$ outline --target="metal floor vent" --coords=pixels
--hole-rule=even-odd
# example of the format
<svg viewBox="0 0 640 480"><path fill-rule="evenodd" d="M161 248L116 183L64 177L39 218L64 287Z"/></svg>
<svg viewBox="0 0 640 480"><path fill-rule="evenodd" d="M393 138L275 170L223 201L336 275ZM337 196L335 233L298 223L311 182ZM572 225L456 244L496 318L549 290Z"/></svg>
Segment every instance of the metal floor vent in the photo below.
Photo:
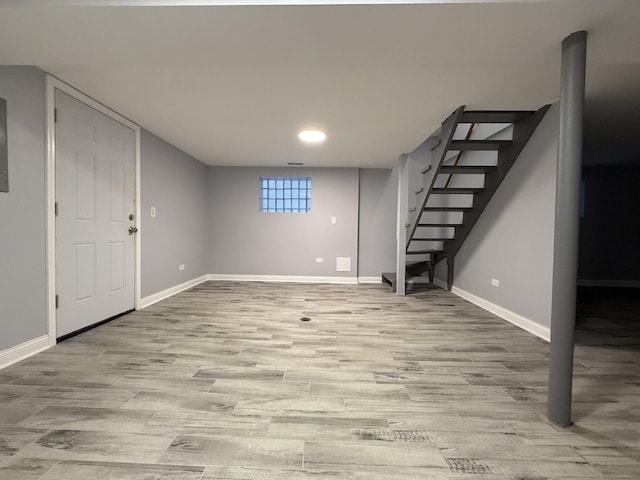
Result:
<svg viewBox="0 0 640 480"><path fill-rule="evenodd" d="M458 473L467 473L478 474L491 473L490 466L479 463L477 459L467 458L447 458L446 460L448 465L451 472Z"/></svg>
<svg viewBox="0 0 640 480"><path fill-rule="evenodd" d="M428 442L429 440L423 432L414 430L358 430L354 433L361 439L366 440L372 440L396 442Z"/></svg>

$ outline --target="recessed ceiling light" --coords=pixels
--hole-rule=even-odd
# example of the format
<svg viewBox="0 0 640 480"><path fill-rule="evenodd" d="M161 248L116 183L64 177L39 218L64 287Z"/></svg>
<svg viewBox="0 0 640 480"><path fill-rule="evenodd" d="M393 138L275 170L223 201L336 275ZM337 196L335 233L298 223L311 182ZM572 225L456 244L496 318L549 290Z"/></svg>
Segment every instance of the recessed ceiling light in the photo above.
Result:
<svg viewBox="0 0 640 480"><path fill-rule="evenodd" d="M298 132L298 138L302 141L306 143L319 143L323 142L326 138L326 133L320 130L314 129L310 129L306 130Z"/></svg>

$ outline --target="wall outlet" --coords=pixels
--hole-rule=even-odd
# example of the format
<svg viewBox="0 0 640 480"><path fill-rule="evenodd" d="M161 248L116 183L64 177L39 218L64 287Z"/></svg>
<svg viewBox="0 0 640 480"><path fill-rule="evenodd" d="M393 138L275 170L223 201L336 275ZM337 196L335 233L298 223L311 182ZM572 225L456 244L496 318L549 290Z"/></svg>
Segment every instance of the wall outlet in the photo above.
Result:
<svg viewBox="0 0 640 480"><path fill-rule="evenodd" d="M336 224L337 222L337 217L333 216L330 219L331 224Z"/></svg>
<svg viewBox="0 0 640 480"><path fill-rule="evenodd" d="M494 287L499 287L499 280L497 279L491 279L491 285Z"/></svg>
<svg viewBox="0 0 640 480"><path fill-rule="evenodd" d="M182 271L186 270L185 269L185 264L180 264L179 266L179 270Z"/></svg>
<svg viewBox="0 0 640 480"><path fill-rule="evenodd" d="M156 207L151 207L151 217L156 217Z"/></svg>
<svg viewBox="0 0 640 480"><path fill-rule="evenodd" d="M324 261L322 257L316 257L315 262L318 263L323 263L323 261Z"/></svg>

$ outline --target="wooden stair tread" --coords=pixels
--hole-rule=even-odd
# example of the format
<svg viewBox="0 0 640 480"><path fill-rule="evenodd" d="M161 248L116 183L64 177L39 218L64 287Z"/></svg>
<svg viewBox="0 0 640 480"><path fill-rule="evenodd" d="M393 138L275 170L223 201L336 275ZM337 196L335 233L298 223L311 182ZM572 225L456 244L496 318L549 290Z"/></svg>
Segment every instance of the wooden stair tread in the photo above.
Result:
<svg viewBox="0 0 640 480"><path fill-rule="evenodd" d="M406 251L406 255L424 255L426 254L441 253L445 251L441 249L427 249L425 250Z"/></svg>
<svg viewBox="0 0 640 480"><path fill-rule="evenodd" d="M495 170L498 168L495 166L477 166L459 165L455 166L451 165L444 165L440 167L439 173L442 174L484 174Z"/></svg>
<svg viewBox="0 0 640 480"><path fill-rule="evenodd" d="M441 187L443 188L433 188L431 192L433 194L472 194L480 192L485 189L480 187L476 188L460 188L456 187L452 188L452 187L447 188Z"/></svg>
<svg viewBox="0 0 640 480"><path fill-rule="evenodd" d="M436 211L453 212L458 211L465 212L470 211L474 208L472 207L454 207L450 206L444 207L435 207L431 206L433 207L424 207L423 211Z"/></svg>
<svg viewBox="0 0 640 480"><path fill-rule="evenodd" d="M512 140L451 140L448 150L465 151L488 151L497 150L512 143Z"/></svg>
<svg viewBox="0 0 640 480"><path fill-rule="evenodd" d="M522 117L535 114L535 111L523 110L506 111L494 110L472 110L463 112L460 123L514 123L520 120Z"/></svg>
<svg viewBox="0 0 640 480"><path fill-rule="evenodd" d="M454 227L463 225L463 223L459 222L458 223L448 222L442 222L438 223L420 223L416 226L421 227Z"/></svg>
<svg viewBox="0 0 640 480"><path fill-rule="evenodd" d="M450 237L430 237L426 238L422 237L414 237L409 240L411 241L443 241L453 239Z"/></svg>

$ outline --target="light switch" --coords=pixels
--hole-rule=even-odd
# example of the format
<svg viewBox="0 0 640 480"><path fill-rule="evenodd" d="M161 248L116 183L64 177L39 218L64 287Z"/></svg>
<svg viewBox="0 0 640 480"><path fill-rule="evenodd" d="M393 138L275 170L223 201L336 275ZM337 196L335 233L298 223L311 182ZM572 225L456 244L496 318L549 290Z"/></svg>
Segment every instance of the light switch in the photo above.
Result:
<svg viewBox="0 0 640 480"><path fill-rule="evenodd" d="M331 224L336 224L337 222L337 218L334 216L332 216L330 220L331 222Z"/></svg>
<svg viewBox="0 0 640 480"><path fill-rule="evenodd" d="M156 207L151 207L151 217L156 217Z"/></svg>

